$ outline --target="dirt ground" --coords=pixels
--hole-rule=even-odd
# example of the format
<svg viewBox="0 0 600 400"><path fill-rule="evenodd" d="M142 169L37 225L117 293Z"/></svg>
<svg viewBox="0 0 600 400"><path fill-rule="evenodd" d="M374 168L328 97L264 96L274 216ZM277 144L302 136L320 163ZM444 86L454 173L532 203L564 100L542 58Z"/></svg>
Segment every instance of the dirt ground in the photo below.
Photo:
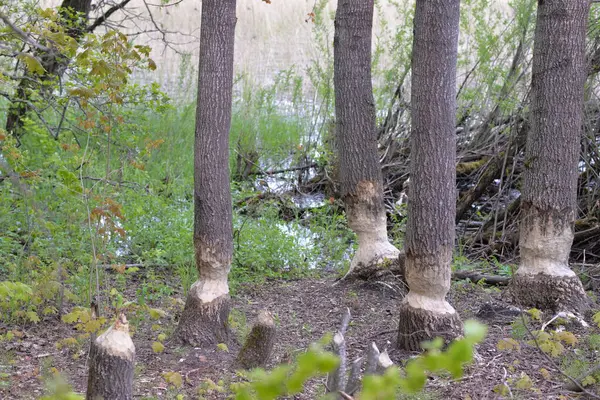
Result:
<svg viewBox="0 0 600 400"><path fill-rule="evenodd" d="M279 331L271 365L289 362L312 342L319 340L325 333L335 331L346 306L351 310L352 321L347 333L349 360L362 355L369 344L374 341L380 349L387 349L393 361L400 365L414 355L394 349L397 324L397 309L404 292L399 285L387 282L364 283L356 282L336 282L334 276L323 277L290 281L271 281L258 285L248 285L237 291L233 299L233 325L241 335L247 331L258 312L264 307L274 314ZM505 398L538 399L586 398L564 390L565 378L558 372L567 358L585 358L592 362L598 362L597 352L585 351L576 355L571 347L566 346L565 354L551 362L526 338L519 341L519 349L499 351L496 344L503 338L510 338L516 317L501 314L507 307L502 290L464 282L453 283L449 299L464 319L475 318L483 306L489 310L478 318L490 327L486 341L478 347L476 360L461 379L453 380L448 377L431 376L424 395L413 398L442 399L484 399ZM230 367L240 345L231 343L226 351L222 349L206 350L180 347L166 339L163 353L155 353L151 347L160 332L170 335L184 301L182 292L157 300L153 307L161 306L168 314L157 321L151 321L147 314L130 315L130 323L135 330L133 338L136 348L135 396L144 399L174 399L181 393L188 399L206 398L225 399L230 393L220 393L217 386L228 387L229 383L244 380ZM49 317L37 324L19 327L0 325L0 335L10 329L19 332L20 338L0 343L0 377L0 399L38 399L44 392L45 381L58 371L80 393L85 392L87 347L57 350L56 343L62 339L79 335L72 326ZM324 379L312 381L305 393L295 399L317 399L324 391ZM184 380L180 389L168 384L163 376L164 372L179 372ZM585 329L569 326L583 344L587 335L600 333L593 327ZM504 384L509 388L503 397L493 389ZM517 385L519 380L523 383L524 372L532 380L531 384ZM127 288L135 296L135 284Z"/></svg>

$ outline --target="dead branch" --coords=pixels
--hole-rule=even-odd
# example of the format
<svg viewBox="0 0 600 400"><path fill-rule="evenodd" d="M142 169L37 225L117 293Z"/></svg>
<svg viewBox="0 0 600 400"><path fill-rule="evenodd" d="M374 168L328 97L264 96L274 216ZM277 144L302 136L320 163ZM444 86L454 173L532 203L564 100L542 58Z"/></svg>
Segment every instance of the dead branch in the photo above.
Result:
<svg viewBox="0 0 600 400"><path fill-rule="evenodd" d="M107 10L90 25L87 29L88 32L94 32L94 30L105 23L108 19L113 14L117 11L124 8L131 0L123 0L122 2L117 4L113 6Z"/></svg>
<svg viewBox="0 0 600 400"><path fill-rule="evenodd" d="M474 283L482 282L486 284L491 285L506 286L510 281L510 277L484 274L474 271L456 271L452 273L452 280L468 280Z"/></svg>

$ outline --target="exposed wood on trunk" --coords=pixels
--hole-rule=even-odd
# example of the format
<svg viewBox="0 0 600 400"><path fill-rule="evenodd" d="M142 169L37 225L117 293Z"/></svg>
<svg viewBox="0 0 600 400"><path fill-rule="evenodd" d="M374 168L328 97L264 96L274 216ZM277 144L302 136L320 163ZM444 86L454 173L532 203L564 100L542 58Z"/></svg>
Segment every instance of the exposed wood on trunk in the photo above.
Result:
<svg viewBox="0 0 600 400"><path fill-rule="evenodd" d="M414 22L411 99L412 119L410 169L410 187L408 207L408 217L405 246L406 250L405 276L410 290L400 307L398 346L410 350L420 350L420 341L433 338L442 331L445 338L449 339L461 333L461 323L457 313L446 301L445 297L450 287L452 250L454 246L456 201L456 174L455 163L456 143L455 124L456 102L456 70L460 5L460 0L417 0Z"/></svg>
<svg viewBox="0 0 600 400"><path fill-rule="evenodd" d="M583 120L584 86L587 72L586 51L586 34L590 4L588 0L546 0L538 2L532 72L531 130L527 138L521 207L520 241L521 263L511 283L511 293L519 305L558 310L579 310L587 306L585 292L577 276L569 269L568 261L573 238L573 224L576 218L576 204L580 142Z"/></svg>
<svg viewBox="0 0 600 400"><path fill-rule="evenodd" d="M371 73L371 52L374 0L339 0L335 17L334 50L334 73L336 132L336 146L339 151L341 190L341 194L345 207L349 226L358 236L358 249L351 263L348 275L365 279L378 271L380 264L390 260L393 264L399 253L388 241L385 209L383 199L383 186L377 148L376 115Z"/></svg>
<svg viewBox="0 0 600 400"><path fill-rule="evenodd" d="M236 17L236 0L203 0L202 7L200 42L198 92L198 104L196 117L194 169L194 239L195 257L199 278L190 291L176 334L183 342L199 346L209 346L228 339L229 290L227 281L233 254L232 204L229 175L229 134L231 122L234 48Z"/></svg>
<svg viewBox="0 0 600 400"><path fill-rule="evenodd" d="M135 360L135 347L129 335L128 323L123 313L113 325L94 341L91 353L86 400L133 400L133 384Z"/></svg>

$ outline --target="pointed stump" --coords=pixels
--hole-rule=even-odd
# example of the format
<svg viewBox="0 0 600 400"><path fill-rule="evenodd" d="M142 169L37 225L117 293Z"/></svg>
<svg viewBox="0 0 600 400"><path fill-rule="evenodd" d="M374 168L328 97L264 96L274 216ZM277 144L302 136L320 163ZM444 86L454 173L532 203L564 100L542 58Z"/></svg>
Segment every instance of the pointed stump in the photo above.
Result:
<svg viewBox="0 0 600 400"><path fill-rule="evenodd" d="M130 336L127 321L123 313L112 326L92 343L86 400L133 400L133 383L135 360L135 348Z"/></svg>

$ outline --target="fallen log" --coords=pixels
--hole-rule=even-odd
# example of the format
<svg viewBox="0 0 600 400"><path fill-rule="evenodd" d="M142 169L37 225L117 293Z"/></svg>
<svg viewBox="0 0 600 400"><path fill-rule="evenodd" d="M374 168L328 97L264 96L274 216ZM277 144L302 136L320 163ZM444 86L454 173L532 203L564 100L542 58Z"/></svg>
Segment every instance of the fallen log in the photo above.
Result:
<svg viewBox="0 0 600 400"><path fill-rule="evenodd" d="M488 275L484 274L474 271L456 271L452 273L452 280L468 280L474 283L482 282L486 284L491 285L506 286L510 281L511 277L492 275Z"/></svg>

